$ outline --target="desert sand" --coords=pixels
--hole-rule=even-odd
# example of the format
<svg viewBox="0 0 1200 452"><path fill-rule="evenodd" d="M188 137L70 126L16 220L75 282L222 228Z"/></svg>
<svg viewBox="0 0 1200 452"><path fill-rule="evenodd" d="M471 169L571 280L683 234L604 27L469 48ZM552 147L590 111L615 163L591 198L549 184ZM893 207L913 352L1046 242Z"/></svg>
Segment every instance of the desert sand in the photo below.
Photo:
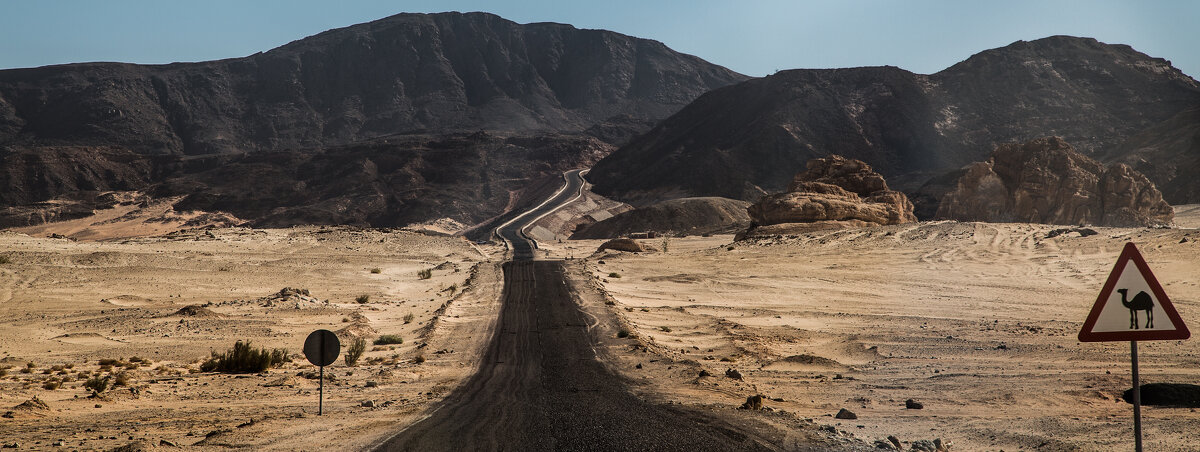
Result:
<svg viewBox="0 0 1200 452"><path fill-rule="evenodd" d="M581 257L575 265L580 279L593 278L606 290L611 304L592 303L590 309L623 317L633 338L610 341L622 371L643 385L642 390L676 403L737 407L750 395L763 394L774 413L762 417L769 422L781 412L811 420L837 435L870 444L894 434L908 449L911 441L939 439L955 444L952 450L1132 450L1132 408L1119 397L1130 385L1129 343L1080 343L1076 336L1125 242L1136 243L1183 318L1194 329L1200 327L1199 231L1192 229L1134 229L1094 228L1096 236L1070 232L1050 238L1052 230L1071 229L1052 225L924 222L733 242L731 235L642 240L659 251L593 253L601 241L575 241L543 245L553 255ZM1200 378L1200 341L1140 342L1141 382L1196 383ZM1144 407L1146 451L1198 450L1199 413L1189 408ZM842 407L858 415L854 421L833 418ZM1194 227L1194 217L1182 215L1178 224ZM905 409L908 398L922 404L924 409ZM741 373L743 381L726 377L729 368Z"/></svg>
<svg viewBox="0 0 1200 452"><path fill-rule="evenodd" d="M835 231L736 242L728 235L643 240L650 253L596 252L598 240L543 242L544 257L565 258L582 307L628 333L601 329L600 352L646 398L767 422L801 437L816 428L851 448L866 448L892 434L905 443L940 438L958 450L1108 450L1132 448L1131 406L1119 399L1130 383L1127 343L1079 343L1075 336L1125 241L1136 242L1186 322L1200 329L1199 231L1193 206L1182 206L1177 229L1096 228L1090 237L1052 225L935 222ZM153 448L300 450L362 449L423 416L473 371L498 311L503 247L410 232L311 227L273 230L193 229L152 237L123 237L111 229L86 232L95 242L39 237L11 231L0 233L0 340L0 438L28 450L107 449L134 443ZM325 416L316 416L316 369L299 355L304 336L321 327L343 336L398 334L405 343L371 348L355 368L340 361L327 369ZM1142 342L1142 382L1196 382L1200 377L1200 341ZM1144 408L1146 450L1195 450L1200 414L1189 408ZM261 374L231 375L198 371L210 352L227 350L237 339L268 348L288 348L294 361ZM92 397L82 382L92 376L115 376L124 371L129 382ZM765 411L736 411L748 396L765 395ZM279 296L284 287L308 289L310 296ZM857 414L853 421L833 418L843 407ZM908 398L923 404L923 409L905 409ZM20 407L35 397L46 407ZM429 280L417 275L432 268Z"/></svg>
<svg viewBox="0 0 1200 452"><path fill-rule="evenodd" d="M0 292L0 368L6 369L0 383L0 442L29 450L103 450L134 443L149 447L192 446L196 449L330 450L363 448L419 414L469 375L498 308L502 246L476 246L463 239L410 233L328 228L263 229L192 229L159 237L80 241L35 237L13 232L0 232ZM370 346L356 367L347 367L343 359L326 369L325 414L317 417L317 370L300 355L305 337L319 327L337 332L345 345L352 335L396 334L405 339L401 345ZM249 340L254 347L287 348L294 361L262 374L232 375L198 371L201 360L231 347L236 340ZM94 396L82 384L91 376L117 376L123 371L129 381ZM310 295L277 296L284 287L309 290ZM18 407L36 397L45 407ZM62 381L57 390L43 387L50 381ZM431 268L431 277L423 280L417 273Z"/></svg>

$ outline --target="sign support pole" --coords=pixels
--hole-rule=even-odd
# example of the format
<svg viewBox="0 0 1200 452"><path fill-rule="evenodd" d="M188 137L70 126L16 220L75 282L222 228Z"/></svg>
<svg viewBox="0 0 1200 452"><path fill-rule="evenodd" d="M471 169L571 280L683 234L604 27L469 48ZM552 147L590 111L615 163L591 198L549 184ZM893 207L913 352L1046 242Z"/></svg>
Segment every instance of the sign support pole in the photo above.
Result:
<svg viewBox="0 0 1200 452"><path fill-rule="evenodd" d="M324 366L319 366L320 371L319 396L319 408L318 415L323 415L323 395L324 371L323 373ZM1136 360L1135 362L1135 383L1136 381ZM1140 452L1140 433L1139 435L1139 452ZM1134 354L1136 355L1136 348Z"/></svg>
<svg viewBox="0 0 1200 452"><path fill-rule="evenodd" d="M1141 425L1141 407L1140 386L1138 370L1138 360L1137 341L1131 341L1132 383L1133 383L1132 394L1134 414L1135 452L1143 452Z"/></svg>

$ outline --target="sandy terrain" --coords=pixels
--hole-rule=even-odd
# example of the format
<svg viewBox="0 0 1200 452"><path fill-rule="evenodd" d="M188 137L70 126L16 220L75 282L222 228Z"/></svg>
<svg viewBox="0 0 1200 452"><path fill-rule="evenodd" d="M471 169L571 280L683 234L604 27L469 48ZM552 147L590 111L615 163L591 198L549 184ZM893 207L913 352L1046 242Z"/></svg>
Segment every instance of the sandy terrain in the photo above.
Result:
<svg viewBox="0 0 1200 452"><path fill-rule="evenodd" d="M0 368L6 369L0 382L0 443L19 443L21 450L105 449L137 442L153 447L168 443L213 450L231 447L286 450L351 449L367 445L442 398L475 368L478 351L495 317L500 286L499 247L477 247L460 238L434 237L411 233L310 228L259 230L237 228L187 231L160 237L90 242L31 237L13 232L0 232L0 316ZM342 359L327 369L325 416L316 417L317 389L316 368L299 355L305 336L318 327L338 331L347 345L350 333L401 335L404 344L369 348L357 367L348 368ZM257 346L288 349L295 361L262 374L232 375L198 372L199 362L213 351L223 352L241 338ZM125 371L130 381L92 398L82 383L91 376L115 376ZM272 297L284 287L309 289L311 296ZM15 408L34 397L44 401L48 409ZM199 314L180 314L181 307L203 305ZM417 277L422 269L433 269L429 280ZM49 381L63 381L56 390L43 387ZM115 366L102 367L100 360L118 360ZM370 297L366 304L355 301L362 294Z"/></svg>
<svg viewBox="0 0 1200 452"><path fill-rule="evenodd" d="M1075 336L1126 240L1136 242L1186 323L1200 329L1199 231L1095 228L1100 234L1084 237L1075 232L1047 238L1059 226L937 222L830 232L734 243L731 236L669 238L666 252L592 254L600 240L544 244L551 255L581 257L574 263L579 285L594 279L608 291L615 305L592 303L590 309L623 315L635 339L615 340L610 346L623 372L643 384L641 390L678 403L737 407L751 394L763 394L774 413L761 415L769 422L780 419L780 411L836 429L838 435L871 443L894 434L909 447L911 441L939 438L955 443L954 450L1112 450L1132 448L1132 408L1118 398L1130 384L1129 343L1080 343ZM1200 340L1141 342L1141 381L1195 383L1200 379ZM1148 407L1143 410L1146 451L1196 450L1200 416L1195 409ZM859 417L847 421L831 417L843 407ZM905 409L907 398L924 404L924 409ZM745 378L741 382L724 375L734 368ZM662 238L642 241L661 250ZM1179 223L1194 224L1186 215Z"/></svg>

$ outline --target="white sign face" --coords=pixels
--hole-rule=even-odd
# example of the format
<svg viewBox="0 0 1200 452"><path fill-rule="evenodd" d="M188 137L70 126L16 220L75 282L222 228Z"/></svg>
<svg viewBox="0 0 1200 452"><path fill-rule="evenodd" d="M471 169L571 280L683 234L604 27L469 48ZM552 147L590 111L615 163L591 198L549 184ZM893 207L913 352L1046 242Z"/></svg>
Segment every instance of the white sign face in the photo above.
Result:
<svg viewBox="0 0 1200 452"><path fill-rule="evenodd" d="M1172 331L1180 329L1167 314L1147 282L1132 260L1127 260L1117 283L1105 303L1091 331L1096 332L1123 332L1147 330L1152 331Z"/></svg>
<svg viewBox="0 0 1200 452"><path fill-rule="evenodd" d="M1078 337L1081 342L1156 340L1180 340L1190 338L1190 332L1134 244L1130 242L1126 244L1080 331Z"/></svg>

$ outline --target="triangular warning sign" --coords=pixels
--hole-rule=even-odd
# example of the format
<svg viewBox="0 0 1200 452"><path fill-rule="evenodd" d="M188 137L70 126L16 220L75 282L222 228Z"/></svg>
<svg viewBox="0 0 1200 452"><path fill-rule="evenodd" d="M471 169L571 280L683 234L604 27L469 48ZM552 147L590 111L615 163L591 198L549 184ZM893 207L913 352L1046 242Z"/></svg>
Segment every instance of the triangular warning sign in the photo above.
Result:
<svg viewBox="0 0 1200 452"><path fill-rule="evenodd" d="M1114 267L1101 291L1078 336L1081 342L1113 341L1174 340L1188 339L1191 335L1189 331L1135 246L1131 242L1126 244Z"/></svg>

